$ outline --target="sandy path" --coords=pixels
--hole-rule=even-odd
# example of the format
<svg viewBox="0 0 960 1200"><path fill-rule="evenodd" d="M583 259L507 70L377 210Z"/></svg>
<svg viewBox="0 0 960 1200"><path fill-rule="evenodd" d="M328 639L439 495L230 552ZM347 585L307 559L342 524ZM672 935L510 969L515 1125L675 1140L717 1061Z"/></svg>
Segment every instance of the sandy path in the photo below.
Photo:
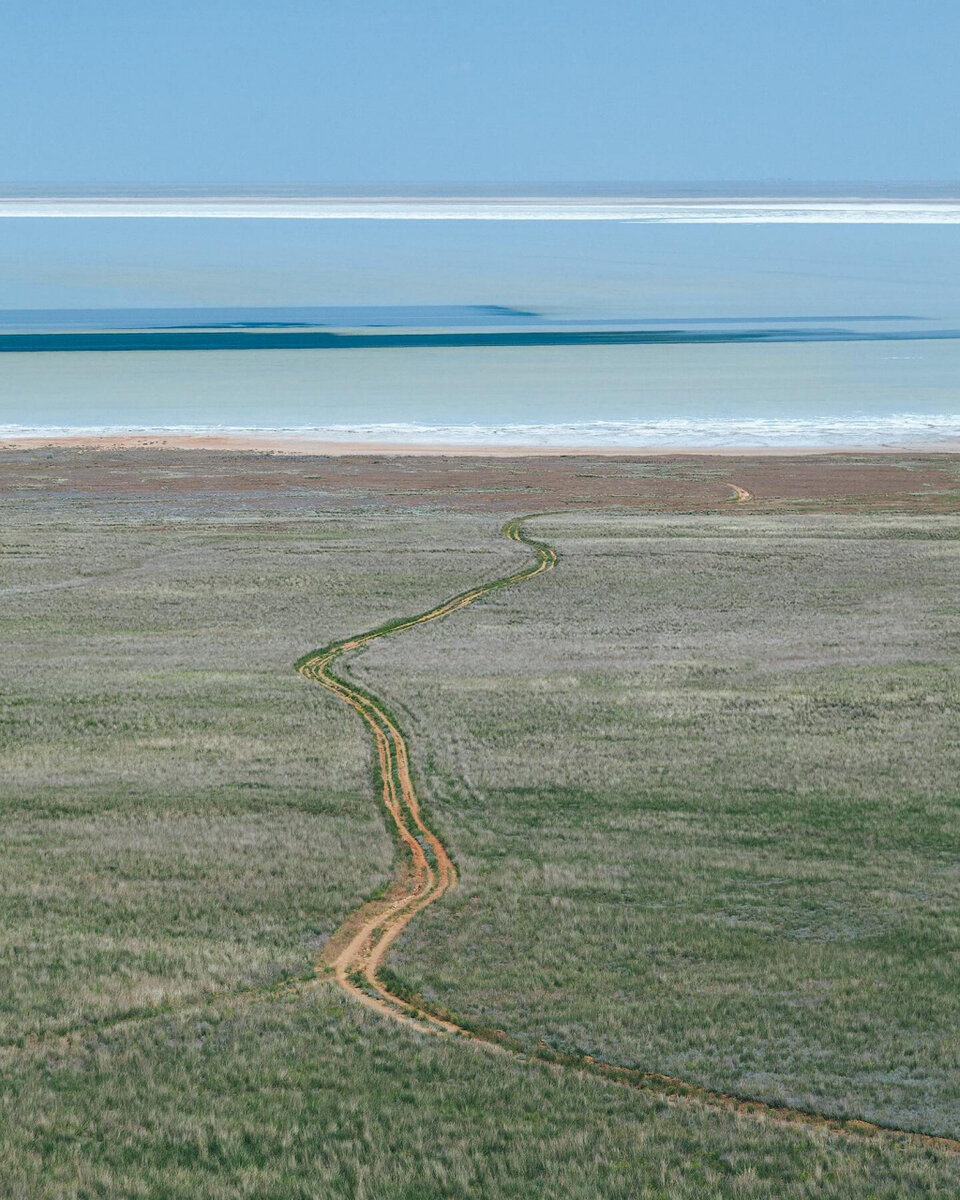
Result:
<svg viewBox="0 0 960 1200"><path fill-rule="evenodd" d="M418 912L441 897L456 881L456 872L445 846L423 820L409 768L409 752L405 738L380 702L333 673L330 666L339 655L381 637L454 613L497 589L523 581L553 567L558 559L552 548L525 536L520 518L505 525L503 534L534 549L535 563L510 575L464 592L421 614L395 622L317 651L297 663L299 672L335 693L359 713L371 730L377 749L384 804L404 848L405 861L386 898L369 903L353 914L331 940L321 962L332 971L339 985L365 1005L399 1019L461 1034L460 1027L417 1008L387 989L376 973L393 941Z"/></svg>
<svg viewBox="0 0 960 1200"><path fill-rule="evenodd" d="M296 664L301 674L329 690L357 710L372 732L377 749L384 805L394 825L403 848L398 872L386 897L360 906L330 940L317 968L319 976L331 972L339 986L361 1003L383 1015L431 1033L455 1035L528 1061L540 1061L575 1069L621 1084L761 1120L819 1129L846 1136L881 1137L932 1150L960 1153L960 1139L888 1127L865 1121L829 1117L816 1112L772 1104L706 1088L660 1073L621 1067L595 1058L557 1052L541 1041L533 1051L501 1031L460 1026L450 1015L433 1012L422 998L407 999L393 991L377 974L392 943L419 912L442 897L456 882L456 870L442 841L424 822L410 772L407 742L382 702L332 672L332 665L340 655L374 640L459 611L491 592L527 580L553 568L559 559L552 547L525 535L522 517L506 524L503 535L534 550L535 563L512 574L460 594L421 614L404 618L308 654ZM753 499L747 489L731 484L738 504Z"/></svg>

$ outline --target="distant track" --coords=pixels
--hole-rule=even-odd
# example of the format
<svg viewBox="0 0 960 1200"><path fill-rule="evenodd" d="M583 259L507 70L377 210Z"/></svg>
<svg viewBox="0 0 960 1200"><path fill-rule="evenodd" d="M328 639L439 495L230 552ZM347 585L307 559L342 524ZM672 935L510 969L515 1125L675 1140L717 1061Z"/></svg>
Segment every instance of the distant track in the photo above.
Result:
<svg viewBox="0 0 960 1200"><path fill-rule="evenodd" d="M330 971L341 988L370 1009L427 1032L458 1036L523 1059L568 1067L623 1085L743 1116L854 1137L871 1138L955 1154L960 1152L960 1140L853 1119L845 1119L712 1090L660 1073L619 1066L592 1057L556 1051L541 1041L533 1050L501 1031L464 1025L448 1012L433 1011L422 997L405 998L392 989L378 974L391 945L415 916L456 884L456 869L442 841L424 820L410 772L410 754L404 736L383 702L334 673L332 665L339 656L375 640L454 613L497 590L522 582L552 569L559 559L553 547L525 535L522 516L506 523L502 534L533 549L535 560L531 566L459 594L422 613L393 621L303 656L295 666L304 677L322 685L356 710L371 729L377 750L383 802L401 843L401 860L393 883L385 896L360 906L331 938L317 968L320 976ZM753 499L748 491L732 484L738 503Z"/></svg>

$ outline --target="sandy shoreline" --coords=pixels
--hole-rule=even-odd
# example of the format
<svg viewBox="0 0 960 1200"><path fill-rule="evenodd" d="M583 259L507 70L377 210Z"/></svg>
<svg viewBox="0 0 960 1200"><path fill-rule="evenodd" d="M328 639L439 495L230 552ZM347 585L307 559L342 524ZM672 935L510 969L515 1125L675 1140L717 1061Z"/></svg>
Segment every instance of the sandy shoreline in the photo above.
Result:
<svg viewBox="0 0 960 1200"><path fill-rule="evenodd" d="M835 454L882 455L911 453L922 454L960 454L960 441L889 445L769 446L719 447L713 446L551 446L358 442L338 442L300 437L287 437L265 434L235 434L91 435L6 437L0 441L0 450L69 448L101 450L203 450L272 453L280 455L353 456L410 456L492 458L532 458L571 456L611 457L674 457L678 456L757 457L804 457Z"/></svg>

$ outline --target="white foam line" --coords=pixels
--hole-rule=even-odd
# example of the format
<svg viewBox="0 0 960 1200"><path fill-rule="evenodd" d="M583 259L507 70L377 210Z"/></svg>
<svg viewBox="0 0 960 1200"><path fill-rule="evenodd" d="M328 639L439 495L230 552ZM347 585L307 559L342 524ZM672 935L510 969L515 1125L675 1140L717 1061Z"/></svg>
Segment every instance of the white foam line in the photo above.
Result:
<svg viewBox="0 0 960 1200"><path fill-rule="evenodd" d="M0 218L112 218L330 220L622 221L667 224L960 224L960 199L928 200L705 199L692 201L615 198L385 198L145 197L22 197L0 196Z"/></svg>
<svg viewBox="0 0 960 1200"><path fill-rule="evenodd" d="M642 421L610 421L485 425L400 423L340 424L272 428L220 425L143 426L123 425L36 427L0 424L0 441L44 437L141 436L185 435L190 436L255 436L269 438L407 445L411 444L610 447L625 446L776 446L922 444L960 440L960 414L901 414L874 417L844 416L820 418L670 419Z"/></svg>

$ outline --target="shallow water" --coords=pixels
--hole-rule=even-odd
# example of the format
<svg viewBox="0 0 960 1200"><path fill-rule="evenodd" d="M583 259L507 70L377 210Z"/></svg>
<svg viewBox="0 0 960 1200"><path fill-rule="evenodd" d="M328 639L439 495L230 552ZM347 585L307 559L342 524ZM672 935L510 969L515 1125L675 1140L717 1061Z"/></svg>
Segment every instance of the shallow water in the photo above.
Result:
<svg viewBox="0 0 960 1200"><path fill-rule="evenodd" d="M380 348L0 353L0 433L275 430L348 440L555 445L734 445L927 444L960 438L960 340L925 340L960 330L960 232L952 227L850 226L637 226L624 223L151 221L0 221L0 273L6 310L35 310L0 317L0 330L322 326L334 330L631 330L656 339L643 345L385 346ZM736 342L741 335L766 337L776 328L789 335L789 342ZM660 335L698 338L705 333L722 341L661 344ZM115 309L96 318L54 310ZM832 342L836 334L881 340Z"/></svg>
<svg viewBox="0 0 960 1200"><path fill-rule="evenodd" d="M0 433L103 431L277 430L345 440L553 445L785 445L923 443L960 437L960 341L906 344L876 343L811 344L342 350L332 352L295 350L4 355L1 363L3 411L23 413L21 421L5 423Z"/></svg>

